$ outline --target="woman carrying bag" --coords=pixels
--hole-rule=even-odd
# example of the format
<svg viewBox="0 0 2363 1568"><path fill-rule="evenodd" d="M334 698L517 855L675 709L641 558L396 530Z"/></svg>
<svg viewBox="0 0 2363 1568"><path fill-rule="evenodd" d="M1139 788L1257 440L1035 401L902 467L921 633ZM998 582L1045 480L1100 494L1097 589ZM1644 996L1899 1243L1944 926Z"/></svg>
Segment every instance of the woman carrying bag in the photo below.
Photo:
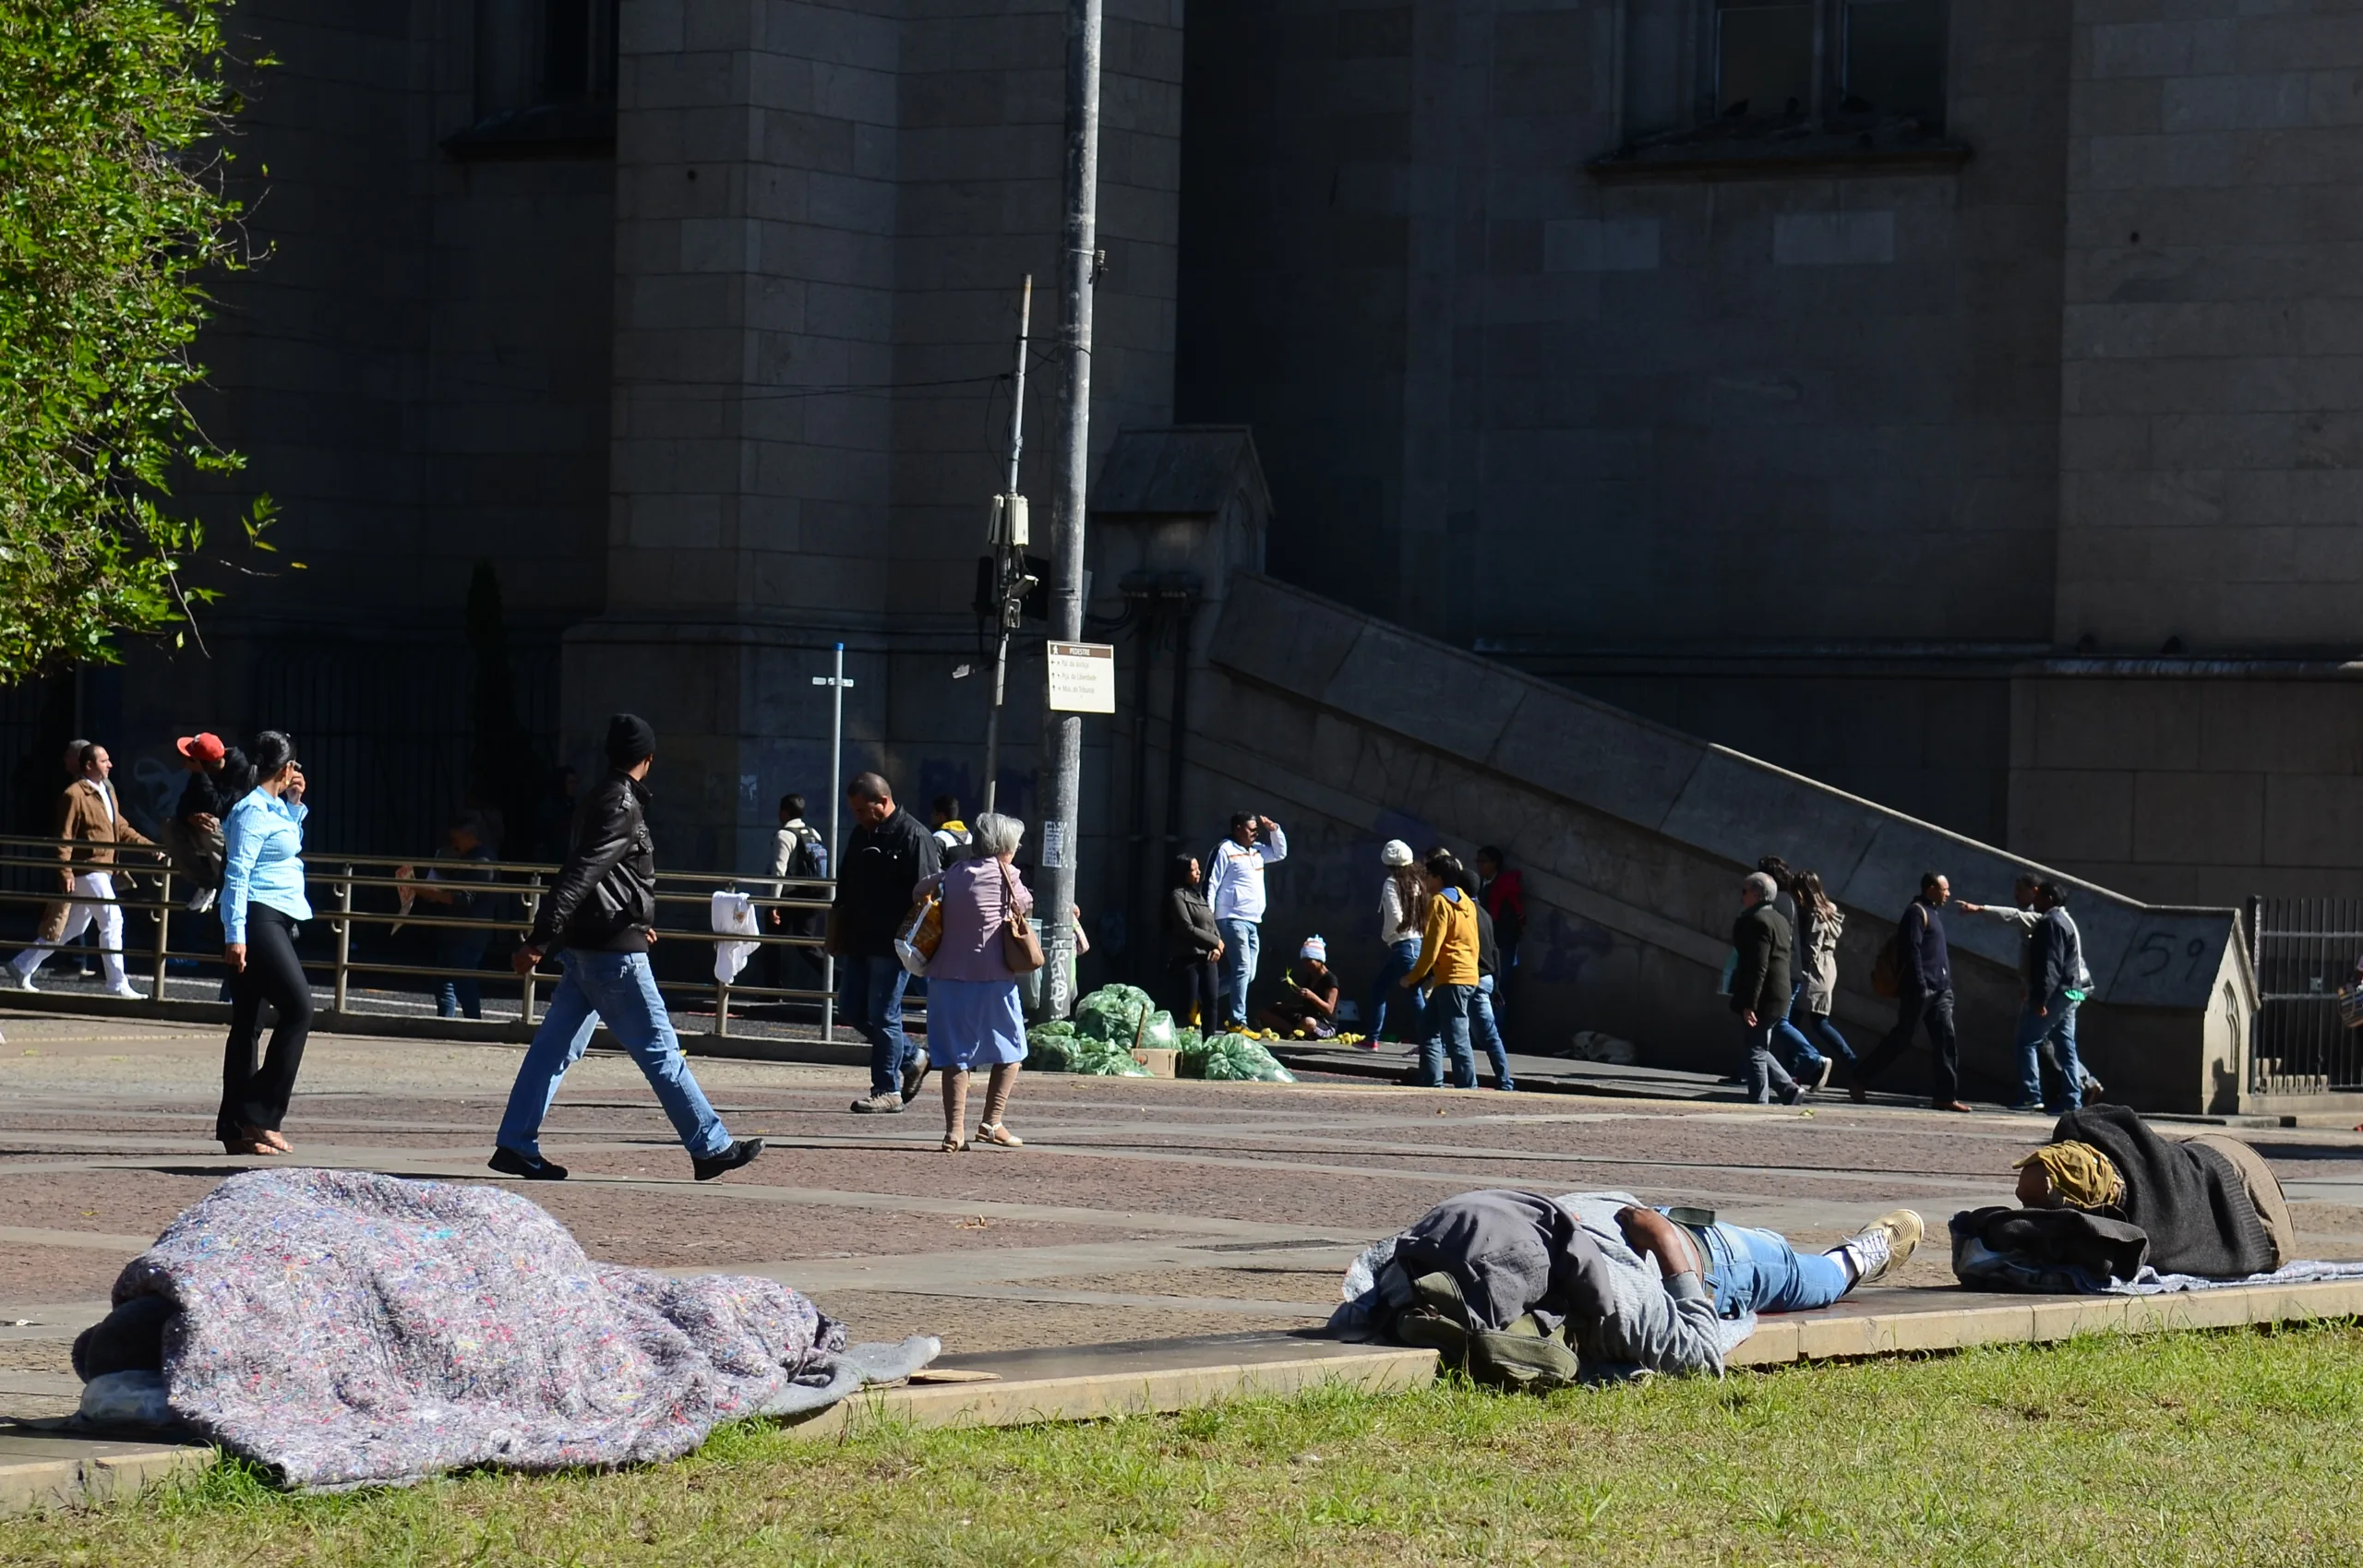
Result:
<svg viewBox="0 0 2363 1568"><path fill-rule="evenodd" d="M915 893L923 902L930 892L941 895L942 937L925 965L930 983L928 1027L930 1055L942 1076L945 1121L944 1152L956 1153L969 1146L963 1134L970 1071L979 1064L990 1067L987 1100L977 1140L1013 1149L1023 1142L1002 1120L1027 1049L1018 977L1041 967L1044 955L1026 918L1034 900L1012 864L1023 838L1024 823L1015 818L986 812L972 824L975 856L921 880Z"/></svg>

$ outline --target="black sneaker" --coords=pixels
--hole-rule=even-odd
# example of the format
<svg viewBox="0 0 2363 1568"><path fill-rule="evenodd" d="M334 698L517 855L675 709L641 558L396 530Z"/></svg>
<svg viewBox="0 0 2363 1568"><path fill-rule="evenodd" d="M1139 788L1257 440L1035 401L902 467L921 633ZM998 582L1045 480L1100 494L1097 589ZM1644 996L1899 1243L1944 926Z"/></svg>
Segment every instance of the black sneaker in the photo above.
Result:
<svg viewBox="0 0 2363 1568"><path fill-rule="evenodd" d="M495 1154L487 1162L488 1167L498 1173L527 1180L565 1180L568 1175L567 1168L539 1157L528 1155L504 1146L497 1146Z"/></svg>
<svg viewBox="0 0 2363 1568"><path fill-rule="evenodd" d="M931 1066L930 1058L924 1047L914 1047L911 1055L904 1063L900 1090L902 1099L906 1105L916 1098Z"/></svg>
<svg viewBox="0 0 2363 1568"><path fill-rule="evenodd" d="M1807 1100L1814 1092L1813 1088L1802 1083L1793 1082L1789 1088L1781 1095L1781 1103L1786 1106L1797 1106Z"/></svg>
<svg viewBox="0 0 2363 1568"><path fill-rule="evenodd" d="M733 1141L721 1154L711 1157L692 1157L694 1179L702 1182L714 1179L730 1171L750 1164L764 1150L764 1141L760 1138Z"/></svg>

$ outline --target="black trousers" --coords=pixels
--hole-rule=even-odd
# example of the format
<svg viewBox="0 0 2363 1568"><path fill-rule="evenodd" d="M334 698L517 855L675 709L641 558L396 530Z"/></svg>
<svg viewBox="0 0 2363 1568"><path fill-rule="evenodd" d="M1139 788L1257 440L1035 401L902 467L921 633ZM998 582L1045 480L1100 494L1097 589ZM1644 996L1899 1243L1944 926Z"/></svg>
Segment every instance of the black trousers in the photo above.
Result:
<svg viewBox="0 0 2363 1568"><path fill-rule="evenodd" d="M295 952L295 923L282 912L258 904L248 904L246 964L233 980L233 1018L224 1055L222 1103L217 1119L217 1137L226 1142L238 1140L241 1127L275 1131L282 1126L314 1014L311 992ZM267 999L278 1013L267 1053L257 1066L261 1007Z"/></svg>
<svg viewBox="0 0 2363 1568"><path fill-rule="evenodd" d="M1168 1006L1177 1027L1187 1025L1193 1002L1198 1007L1201 1026L1208 1035L1218 1032L1221 1018L1219 964L1212 960L1195 962L1179 961L1170 965L1168 991Z"/></svg>
<svg viewBox="0 0 2363 1568"><path fill-rule="evenodd" d="M1954 1019L1954 992L1949 988L1931 993L1904 992L1899 999L1899 1023L1855 1069L1855 1081L1865 1084L1884 1071L1911 1044L1915 1029L1925 1025L1934 1050L1932 1102L1941 1104L1959 1099L1959 1058Z"/></svg>

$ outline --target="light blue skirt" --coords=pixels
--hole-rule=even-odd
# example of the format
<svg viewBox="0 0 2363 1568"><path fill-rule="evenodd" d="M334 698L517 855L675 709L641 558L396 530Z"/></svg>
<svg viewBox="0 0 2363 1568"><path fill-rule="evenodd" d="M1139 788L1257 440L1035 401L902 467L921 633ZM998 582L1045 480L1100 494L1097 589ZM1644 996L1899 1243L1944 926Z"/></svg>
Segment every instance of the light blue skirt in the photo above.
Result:
<svg viewBox="0 0 2363 1568"><path fill-rule="evenodd" d="M973 982L937 978L930 981L926 1015L926 1046L932 1064L939 1070L955 1071L1023 1060L1027 1053L1024 1018L1016 980Z"/></svg>

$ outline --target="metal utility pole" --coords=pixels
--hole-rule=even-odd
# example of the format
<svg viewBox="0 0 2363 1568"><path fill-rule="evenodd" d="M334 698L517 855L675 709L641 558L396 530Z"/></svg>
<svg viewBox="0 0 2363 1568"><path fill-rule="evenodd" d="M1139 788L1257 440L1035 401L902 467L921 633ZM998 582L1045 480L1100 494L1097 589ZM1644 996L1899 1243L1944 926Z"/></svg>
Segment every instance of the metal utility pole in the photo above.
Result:
<svg viewBox="0 0 2363 1568"><path fill-rule="evenodd" d="M1098 268L1096 231L1102 17L1101 0L1068 0L1062 286L1064 374L1059 393L1054 466L1058 484L1053 513L1051 638L1076 642L1083 637L1086 499L1087 485L1093 292ZM1042 895L1037 905L1045 952L1044 1013L1062 1018L1072 1010L1082 728L1080 714L1045 710L1043 772L1047 784L1039 850Z"/></svg>
<svg viewBox="0 0 2363 1568"><path fill-rule="evenodd" d="M994 603L998 628L987 729L982 812L996 810L1001 716L1005 700L1006 673L1011 639L1020 625L1024 602L1037 581L1025 571L1025 550L1031 539L1026 500L1018 491L1020 461L1022 456L1033 277L1028 273L1022 285L1014 374L1009 461L1004 492L994 498L990 540L993 554Z"/></svg>

